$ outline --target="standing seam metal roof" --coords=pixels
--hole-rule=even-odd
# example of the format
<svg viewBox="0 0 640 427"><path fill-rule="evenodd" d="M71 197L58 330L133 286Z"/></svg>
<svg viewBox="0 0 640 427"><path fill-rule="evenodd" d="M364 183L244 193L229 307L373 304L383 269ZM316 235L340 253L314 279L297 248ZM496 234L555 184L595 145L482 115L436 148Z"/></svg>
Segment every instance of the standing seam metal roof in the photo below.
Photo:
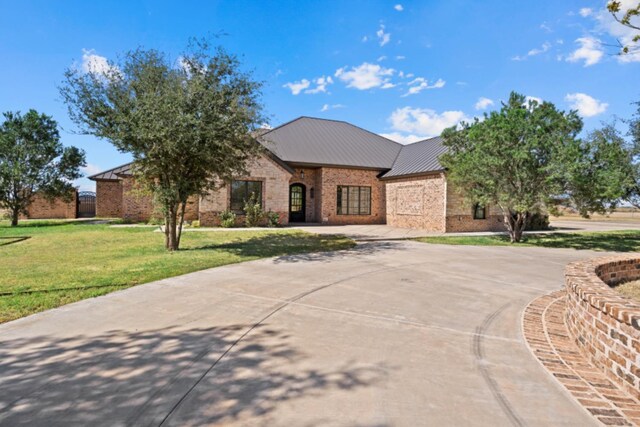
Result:
<svg viewBox="0 0 640 427"><path fill-rule="evenodd" d="M439 156L447 151L447 147L442 144L443 140L438 136L403 146L391 170L384 174L382 178L399 177L409 175L439 171L445 170L439 162Z"/></svg>
<svg viewBox="0 0 640 427"><path fill-rule="evenodd" d="M403 145L343 121L305 117L301 117L271 130L258 137L259 142L275 156L274 160L282 162L281 166L291 171L288 163L378 169L385 172L382 178L388 178L440 171L444 170L438 159L440 155L447 151L440 137L431 138L406 145ZM117 180L119 175L130 174L131 162L89 177L93 180Z"/></svg>
<svg viewBox="0 0 640 427"><path fill-rule="evenodd" d="M130 171L132 163L128 163L108 170L94 175L89 176L88 179L95 180L119 180L118 174L130 174Z"/></svg>
<svg viewBox="0 0 640 427"><path fill-rule="evenodd" d="M343 121L330 120L307 117L301 117L269 131L260 137L260 142L282 160L291 163L344 166L380 169L391 169L403 145Z"/></svg>

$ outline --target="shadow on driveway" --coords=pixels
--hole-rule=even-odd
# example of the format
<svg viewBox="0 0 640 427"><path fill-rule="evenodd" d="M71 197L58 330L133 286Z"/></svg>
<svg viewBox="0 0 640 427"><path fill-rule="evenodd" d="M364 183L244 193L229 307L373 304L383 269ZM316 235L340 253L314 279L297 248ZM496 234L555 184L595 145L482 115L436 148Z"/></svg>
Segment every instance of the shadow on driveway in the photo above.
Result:
<svg viewBox="0 0 640 427"><path fill-rule="evenodd" d="M165 421L178 424L186 420L192 425L238 422L267 415L283 402L307 396L317 396L337 389L348 390L373 385L384 378L388 369L384 367L363 366L346 359L340 368L333 370L290 368L306 356L291 346L287 334L269 327L255 327L244 340L237 341L250 327L250 324L186 330L166 329L138 332L114 331L98 336L55 339L45 336L0 341L0 425L52 425L105 423L108 419L110 424L159 424Z"/></svg>

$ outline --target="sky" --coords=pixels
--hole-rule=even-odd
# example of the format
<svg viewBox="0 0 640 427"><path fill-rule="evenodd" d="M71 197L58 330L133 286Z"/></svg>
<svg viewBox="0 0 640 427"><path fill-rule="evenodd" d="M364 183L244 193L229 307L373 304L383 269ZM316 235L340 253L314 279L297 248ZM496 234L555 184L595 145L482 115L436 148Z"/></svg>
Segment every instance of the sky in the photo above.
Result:
<svg viewBox="0 0 640 427"><path fill-rule="evenodd" d="M84 69L104 67L106 59L117 59L118 55L138 47L159 49L178 61L190 38L224 34L214 40L239 57L243 68L264 83L263 100L271 127L304 116L343 120L405 144L437 135L445 128L498 108L512 90L537 99L549 101L564 110L576 109L583 118L586 132L614 118L629 118L635 110L632 103L640 100L640 53L620 57L614 44L630 39L631 33L613 20L605 9L605 1L572 0L554 1L489 0L405 1L173 1L0 1L3 12L0 16L0 112L34 109L52 116L59 122L62 142L86 150L87 166L82 170L89 175L129 162L131 156L117 151L108 141L77 133L57 90L68 67ZM76 183L84 190L94 189L94 183L84 178Z"/></svg>

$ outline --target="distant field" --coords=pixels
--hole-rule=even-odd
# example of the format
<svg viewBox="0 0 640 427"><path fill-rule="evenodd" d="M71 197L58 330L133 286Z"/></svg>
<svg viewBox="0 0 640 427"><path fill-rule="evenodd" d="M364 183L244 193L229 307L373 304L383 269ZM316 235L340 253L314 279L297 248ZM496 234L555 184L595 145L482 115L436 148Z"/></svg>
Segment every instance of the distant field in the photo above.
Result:
<svg viewBox="0 0 640 427"><path fill-rule="evenodd" d="M573 221L577 220L590 221L613 221L624 222L628 221L633 222L637 221L640 222L640 210L635 208L624 207L616 209L617 210L606 215L594 214L588 219L583 218L579 214L572 212L566 212L561 216L556 217L551 215L550 220L555 221L569 220Z"/></svg>

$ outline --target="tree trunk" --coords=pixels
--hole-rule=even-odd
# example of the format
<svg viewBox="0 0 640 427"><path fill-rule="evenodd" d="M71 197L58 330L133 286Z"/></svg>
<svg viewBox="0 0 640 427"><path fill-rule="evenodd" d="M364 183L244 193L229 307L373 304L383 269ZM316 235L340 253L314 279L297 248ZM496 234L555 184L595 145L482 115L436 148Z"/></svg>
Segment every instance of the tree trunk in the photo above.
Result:
<svg viewBox="0 0 640 427"><path fill-rule="evenodd" d="M179 246L179 242L177 234L177 227L178 223L177 218L177 206L174 205L170 207L165 217L165 245L166 249L170 251L174 251L178 250Z"/></svg>
<svg viewBox="0 0 640 427"><path fill-rule="evenodd" d="M179 222L177 236L177 246L179 247L181 239L183 226L184 222L184 218L186 207L186 201L185 201L181 203L180 207Z"/></svg>
<svg viewBox="0 0 640 427"><path fill-rule="evenodd" d="M17 209L13 209L11 213L11 225L12 227L16 227L18 224L19 216L19 212Z"/></svg>
<svg viewBox="0 0 640 427"><path fill-rule="evenodd" d="M524 231L526 227L529 214L528 212L509 212L509 215L505 214L505 222L507 226L509 233L511 243L516 243L521 241Z"/></svg>

